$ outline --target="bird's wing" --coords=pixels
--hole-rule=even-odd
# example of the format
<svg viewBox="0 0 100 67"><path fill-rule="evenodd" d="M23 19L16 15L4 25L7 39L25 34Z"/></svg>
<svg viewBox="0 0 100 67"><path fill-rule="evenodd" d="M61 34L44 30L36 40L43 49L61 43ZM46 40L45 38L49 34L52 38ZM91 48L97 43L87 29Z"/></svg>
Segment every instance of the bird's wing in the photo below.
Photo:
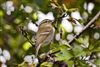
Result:
<svg viewBox="0 0 100 67"><path fill-rule="evenodd" d="M43 43L48 36L49 36L52 29L53 28L46 27L45 29L45 26L43 30L42 28L40 29L39 30L36 35L36 44L38 44Z"/></svg>

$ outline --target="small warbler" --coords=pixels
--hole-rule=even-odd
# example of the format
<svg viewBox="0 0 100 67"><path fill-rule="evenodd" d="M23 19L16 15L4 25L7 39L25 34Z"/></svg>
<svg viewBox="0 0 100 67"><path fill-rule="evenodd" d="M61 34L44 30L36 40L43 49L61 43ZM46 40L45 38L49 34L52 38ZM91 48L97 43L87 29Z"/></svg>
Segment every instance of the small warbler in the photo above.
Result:
<svg viewBox="0 0 100 67"><path fill-rule="evenodd" d="M52 25L52 23L53 21L48 19L44 19L46 20L43 20L39 26L38 31L37 31L35 39L36 39L35 50L36 48L36 57L38 54L39 50L41 46L45 44L49 44L53 39L55 30Z"/></svg>

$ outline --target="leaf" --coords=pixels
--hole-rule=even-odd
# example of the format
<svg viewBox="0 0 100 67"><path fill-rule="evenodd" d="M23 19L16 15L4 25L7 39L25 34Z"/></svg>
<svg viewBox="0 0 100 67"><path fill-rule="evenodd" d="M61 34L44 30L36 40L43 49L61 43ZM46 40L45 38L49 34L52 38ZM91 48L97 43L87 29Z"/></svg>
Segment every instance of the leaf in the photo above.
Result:
<svg viewBox="0 0 100 67"><path fill-rule="evenodd" d="M51 62L44 62L39 66L42 67L52 67L53 65L53 63Z"/></svg>
<svg viewBox="0 0 100 67"><path fill-rule="evenodd" d="M62 32L62 37L61 35L62 39L65 39L67 33L65 29L62 25L62 24L58 27L60 28Z"/></svg>
<svg viewBox="0 0 100 67"><path fill-rule="evenodd" d="M32 66L28 65L28 62L27 64L24 60L21 64L18 64L18 67L30 67Z"/></svg>
<svg viewBox="0 0 100 67"><path fill-rule="evenodd" d="M81 43L86 47L90 46L89 45L89 36L86 35L83 39L83 37L81 37L78 39L75 40L79 43Z"/></svg>
<svg viewBox="0 0 100 67"><path fill-rule="evenodd" d="M72 49L75 56L76 57L83 56L87 53L84 52L82 47L78 45L74 45L76 46Z"/></svg>
<svg viewBox="0 0 100 67"><path fill-rule="evenodd" d="M85 36L84 41L83 42L86 47L90 46L89 45L89 36Z"/></svg>
<svg viewBox="0 0 100 67"><path fill-rule="evenodd" d="M55 48L49 51L50 53L54 53L60 50L59 48Z"/></svg>
<svg viewBox="0 0 100 67"><path fill-rule="evenodd" d="M96 60L95 63L98 67L100 67L100 58Z"/></svg>
<svg viewBox="0 0 100 67"><path fill-rule="evenodd" d="M96 42L92 44L89 46L89 50L91 50L93 52L100 52L100 44L99 46L100 42L100 41L96 41Z"/></svg>
<svg viewBox="0 0 100 67"><path fill-rule="evenodd" d="M66 62L68 66L68 67L72 67L74 63L73 61L68 61Z"/></svg>
<svg viewBox="0 0 100 67"><path fill-rule="evenodd" d="M78 67L89 67L88 64L81 60L76 61L78 62Z"/></svg>
<svg viewBox="0 0 100 67"><path fill-rule="evenodd" d="M70 53L71 52L67 50L66 46L61 46L60 49L61 51L60 52L55 54L56 55L55 60L58 61L66 60L66 61L72 58L74 56Z"/></svg>

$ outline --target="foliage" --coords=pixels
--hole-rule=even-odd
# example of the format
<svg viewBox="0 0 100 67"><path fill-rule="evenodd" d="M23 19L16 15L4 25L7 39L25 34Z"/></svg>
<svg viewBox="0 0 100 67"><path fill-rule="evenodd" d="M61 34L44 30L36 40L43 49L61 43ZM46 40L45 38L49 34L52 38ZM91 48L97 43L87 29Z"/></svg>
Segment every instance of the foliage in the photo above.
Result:
<svg viewBox="0 0 100 67"><path fill-rule="evenodd" d="M45 67L54 67L52 66L59 67L66 67L64 66L73 67L71 66L78 67L90 67L94 65L95 66L99 67L100 65L100 22L100 18L97 18L97 19L94 24L93 24L82 33L81 34L78 38L75 38L75 42L74 40L71 44L68 43L76 34L80 32L89 21L92 20L92 19L100 9L99 4L100 6L100 1L98 0L92 0L94 1L86 0L12 0L8 1L4 0L0 0L0 56L2 56L2 50L6 50L5 49L9 51L11 56L11 59L6 61L5 63L2 62L0 57L0 65L3 67L3 64L5 64L9 67L32 67L36 66ZM49 45L41 47L40 51L39 52L39 56L37 57L35 57L35 47L32 47L32 44L34 44L34 38L36 34L36 29L38 28L37 23L38 22L42 19L40 18L44 19L49 17L50 19L54 19L53 26L55 30L55 36L53 41ZM24 59L26 55L29 55L30 58L31 56L32 63L30 63L31 61L25 61ZM34 25L31 28L31 30L28 26L30 22L31 23ZM20 26L23 26L24 31L22 31L20 30ZM53 18L52 16L53 13ZM20 34L23 33L25 34ZM67 26L67 30L66 28Z"/></svg>

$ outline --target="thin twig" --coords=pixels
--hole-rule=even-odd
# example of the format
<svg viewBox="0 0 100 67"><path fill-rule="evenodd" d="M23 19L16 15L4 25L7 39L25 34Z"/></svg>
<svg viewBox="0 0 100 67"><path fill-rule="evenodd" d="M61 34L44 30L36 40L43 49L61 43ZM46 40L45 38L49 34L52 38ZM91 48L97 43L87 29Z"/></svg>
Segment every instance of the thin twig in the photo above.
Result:
<svg viewBox="0 0 100 67"><path fill-rule="evenodd" d="M18 27L20 28L22 34L32 46L33 47L35 47L34 42L33 42L29 39L28 34L23 28L23 26Z"/></svg>
<svg viewBox="0 0 100 67"><path fill-rule="evenodd" d="M99 18L100 14L100 10L89 23L88 21L88 24L84 27L82 31L74 36L73 39L68 42L70 44L79 36L81 36L79 35L83 32L94 23L95 23L95 21Z"/></svg>

